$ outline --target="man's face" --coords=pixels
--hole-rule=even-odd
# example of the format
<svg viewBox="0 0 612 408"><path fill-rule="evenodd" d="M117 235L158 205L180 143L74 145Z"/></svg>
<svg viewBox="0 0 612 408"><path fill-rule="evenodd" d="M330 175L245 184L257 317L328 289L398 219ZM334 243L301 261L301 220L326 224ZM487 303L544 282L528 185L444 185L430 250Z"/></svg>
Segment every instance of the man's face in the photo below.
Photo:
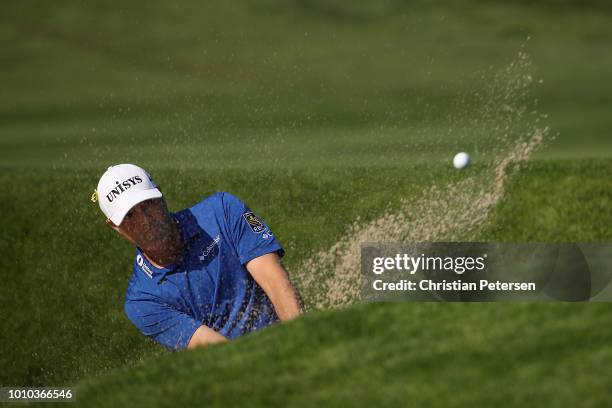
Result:
<svg viewBox="0 0 612 408"><path fill-rule="evenodd" d="M121 235L135 245L141 248L155 248L165 245L171 238L175 222L168 212L165 202L163 198L157 198L144 201L135 206L128 212L119 226L115 226L109 219L107 223Z"/></svg>

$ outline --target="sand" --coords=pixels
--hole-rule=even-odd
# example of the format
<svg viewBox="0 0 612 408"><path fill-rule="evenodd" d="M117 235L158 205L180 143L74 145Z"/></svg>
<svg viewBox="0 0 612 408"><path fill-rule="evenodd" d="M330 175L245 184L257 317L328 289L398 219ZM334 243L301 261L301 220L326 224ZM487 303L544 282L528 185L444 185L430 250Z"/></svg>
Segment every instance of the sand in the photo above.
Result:
<svg viewBox="0 0 612 408"><path fill-rule="evenodd" d="M482 74L487 84L485 93L474 95L480 105L477 116L458 116L449 118L449 134L467 132L476 127L485 131L494 141L489 155L496 158L481 172L464 171L465 176L459 181L442 186L430 186L416 199L405 199L398 210L382 214L379 218L368 222L354 221L344 236L329 248L322 250L298 267L296 283L305 296L305 303L311 308L320 309L341 307L359 301L361 285L360 244L367 242L402 242L406 243L448 241L472 241L478 232L487 225L495 208L505 196L507 182L550 138L550 129L540 122L547 117L534 110L538 100L529 100L529 93L534 82L530 60L525 52L520 52L516 60L503 69L490 75Z"/></svg>

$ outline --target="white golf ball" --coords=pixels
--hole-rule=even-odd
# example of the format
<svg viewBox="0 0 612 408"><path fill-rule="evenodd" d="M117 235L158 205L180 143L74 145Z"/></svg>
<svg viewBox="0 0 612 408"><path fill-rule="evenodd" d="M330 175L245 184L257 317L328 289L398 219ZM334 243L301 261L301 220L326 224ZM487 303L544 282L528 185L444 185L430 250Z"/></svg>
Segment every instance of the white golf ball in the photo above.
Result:
<svg viewBox="0 0 612 408"><path fill-rule="evenodd" d="M463 169L470 165L470 155L464 152L460 152L455 155L453 159L453 164L456 169Z"/></svg>

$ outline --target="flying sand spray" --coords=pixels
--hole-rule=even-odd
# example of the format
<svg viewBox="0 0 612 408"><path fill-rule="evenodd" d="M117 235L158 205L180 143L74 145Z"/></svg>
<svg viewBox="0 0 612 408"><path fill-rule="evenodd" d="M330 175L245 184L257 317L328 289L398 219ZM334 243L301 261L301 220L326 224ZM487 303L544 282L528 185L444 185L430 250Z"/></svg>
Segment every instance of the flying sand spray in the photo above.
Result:
<svg viewBox="0 0 612 408"><path fill-rule="evenodd" d="M487 133L494 141L489 157L498 157L480 172L466 173L466 177L442 187L432 186L424 191L421 197L404 199L397 211L387 212L377 219L366 223L356 220L349 228L346 235L329 248L319 252L298 267L297 283L308 306L318 309L346 306L359 300L361 287L360 262L360 244L364 242L406 242L457 241L475 239L477 233L485 227L490 215L505 194L505 185L510 175L530 159L533 153L548 141L549 128L540 124L541 115L526 101L532 82L531 63L525 52L519 52L518 58L494 76L487 84L486 92L478 99L481 105L478 118L455 118L448 128L462 127L469 132L475 122L486 127ZM452 161L456 168L465 169L470 163L469 154L461 152Z"/></svg>

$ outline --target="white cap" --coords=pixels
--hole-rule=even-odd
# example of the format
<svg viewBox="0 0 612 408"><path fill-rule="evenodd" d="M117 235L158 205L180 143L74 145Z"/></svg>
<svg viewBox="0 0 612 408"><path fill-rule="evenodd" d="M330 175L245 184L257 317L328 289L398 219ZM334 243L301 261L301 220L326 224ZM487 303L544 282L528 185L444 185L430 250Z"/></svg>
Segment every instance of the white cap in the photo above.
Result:
<svg viewBox="0 0 612 408"><path fill-rule="evenodd" d="M141 202L150 199L162 197L162 193L158 190L156 185L150 176L144 169L132 164L119 164L108 168L106 172L102 175L98 183L97 190L97 198L102 212L116 225L120 225L126 215L132 207Z"/></svg>

